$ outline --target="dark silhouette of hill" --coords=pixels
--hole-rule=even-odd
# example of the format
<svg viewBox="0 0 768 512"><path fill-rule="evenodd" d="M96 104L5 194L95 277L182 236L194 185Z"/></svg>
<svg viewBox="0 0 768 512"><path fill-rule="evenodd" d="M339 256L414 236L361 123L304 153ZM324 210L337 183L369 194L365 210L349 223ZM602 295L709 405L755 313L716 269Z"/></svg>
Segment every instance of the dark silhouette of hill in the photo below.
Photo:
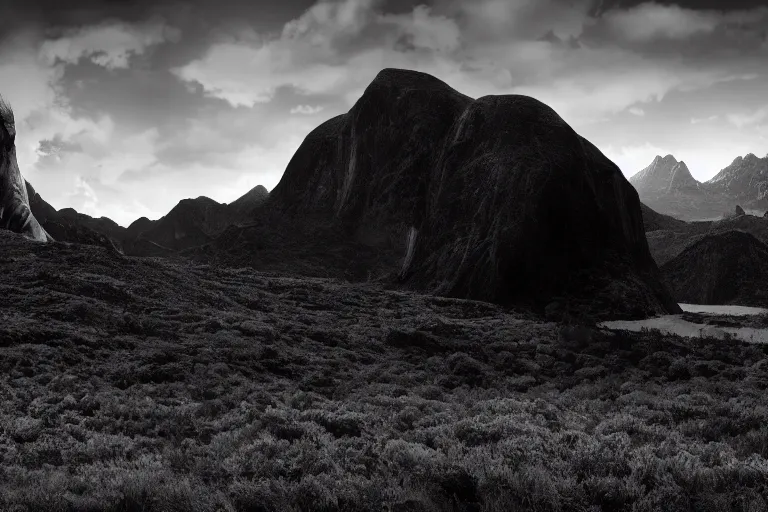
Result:
<svg viewBox="0 0 768 512"><path fill-rule="evenodd" d="M305 138L259 216L262 224L229 230L207 247L196 251L194 256L221 263L252 264L258 268L310 267L310 273L346 276L352 264L356 276L386 274L405 287L446 295L509 304L524 304L538 311L567 309L595 315L636 317L679 310L659 280L658 270L648 251L638 195L612 162L574 131L551 108L527 96L488 96L473 100L428 74L387 68L380 73L348 113L326 121ZM304 252L307 243L317 249L310 254Z"/></svg>
<svg viewBox="0 0 768 512"><path fill-rule="evenodd" d="M716 219L730 214L738 204L749 210L768 210L768 156L761 159L750 153L744 157L738 157L729 165L708 181L701 183L694 179L683 162L678 162L671 154L664 157L657 156L649 166L631 177L630 181L638 191L641 200L656 211L689 221Z"/></svg>
<svg viewBox="0 0 768 512"><path fill-rule="evenodd" d="M16 154L16 130L13 112L9 105L0 96L0 228L7 229L22 234L30 239L43 242L51 240L51 236L41 225L30 208L28 195L24 180L19 169Z"/></svg>
<svg viewBox="0 0 768 512"><path fill-rule="evenodd" d="M29 183L25 181L25 186L29 199L30 209L40 223L53 238L58 241L104 246L108 248L117 249L122 247L121 240L125 229L106 217L95 219L87 215L79 213L71 208L65 208L58 211L43 199Z"/></svg>
<svg viewBox="0 0 768 512"><path fill-rule="evenodd" d="M130 235L125 241L124 245L126 254L144 256L167 255L209 243L221 234L230 226L251 222L253 210L265 201L269 195L268 191L260 184L230 204L222 204L204 196L193 199L183 199L165 216L155 221L142 218L136 221L127 228Z"/></svg>
<svg viewBox="0 0 768 512"><path fill-rule="evenodd" d="M230 215L237 218L245 218L255 208L268 199L269 193L267 189L261 185L257 185L245 194L227 205L227 209Z"/></svg>
<svg viewBox="0 0 768 512"><path fill-rule="evenodd" d="M675 229L684 227L687 223L668 215L660 214L645 204L641 202L641 212L646 233L651 231Z"/></svg>
<svg viewBox="0 0 768 512"><path fill-rule="evenodd" d="M707 235L722 233L733 230L743 231L751 234L764 243L768 243L768 218L746 214L724 218L716 221L705 221L684 223L679 225L670 225L662 229L646 233L646 235L651 253L656 263L660 266L674 258L687 248Z"/></svg>
<svg viewBox="0 0 768 512"><path fill-rule="evenodd" d="M675 298L680 302L703 304L734 304L763 307L768 306L768 246L749 233L736 230L730 230L719 233L706 235L691 245L675 258L662 266L661 271Z"/></svg>
<svg viewBox="0 0 768 512"><path fill-rule="evenodd" d="M171 256L181 250L210 242L228 226L250 221L251 212L269 196L264 186L258 186L230 204L223 204L206 197L183 200L165 216L155 221L142 217L125 228L106 217L94 218L70 208L64 208L58 211L45 201L29 183L25 181L31 211L54 239L67 242L113 247L126 254L140 256Z"/></svg>

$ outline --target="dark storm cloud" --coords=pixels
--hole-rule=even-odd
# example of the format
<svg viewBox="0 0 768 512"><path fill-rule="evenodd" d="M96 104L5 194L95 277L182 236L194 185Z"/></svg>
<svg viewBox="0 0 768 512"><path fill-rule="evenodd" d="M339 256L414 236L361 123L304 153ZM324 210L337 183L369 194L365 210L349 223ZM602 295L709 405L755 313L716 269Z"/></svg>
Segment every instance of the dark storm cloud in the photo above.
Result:
<svg viewBox="0 0 768 512"><path fill-rule="evenodd" d="M106 19L119 20L129 22L140 22L151 16L159 15L172 20L204 25L214 20L237 20L247 19L252 23L267 26L282 22L301 13L312 4L312 0L283 0L276 2L263 0L250 2L239 0L198 0L190 1L168 0L74 0L66 2L58 0L28 0L20 2L3 2L0 6L0 19L13 21L3 24L0 34L7 34L27 24L34 24L50 31L51 36L58 35L58 31L73 27L98 24Z"/></svg>

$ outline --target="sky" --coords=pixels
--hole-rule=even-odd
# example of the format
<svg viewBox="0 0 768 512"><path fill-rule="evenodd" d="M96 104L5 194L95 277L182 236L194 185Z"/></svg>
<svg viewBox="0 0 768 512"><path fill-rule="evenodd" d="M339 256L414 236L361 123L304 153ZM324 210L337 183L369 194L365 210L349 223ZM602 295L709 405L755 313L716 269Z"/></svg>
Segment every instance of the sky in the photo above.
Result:
<svg viewBox="0 0 768 512"><path fill-rule="evenodd" d="M0 93L14 106L17 126L17 156L23 176L56 208L70 207L96 217L106 216L125 226L139 217L160 218L183 198L203 196L228 203L260 183L272 190L304 137L318 124L349 109L382 67L411 68L433 74L466 95L526 94L549 104L578 132L602 150L628 177L650 164L655 155L672 154L687 164L696 179L707 180L742 154L768 155L768 3L764 0L680 0L673 2L602 0L254 0L204 0L180 2L173 0L13 0L0 4Z"/></svg>

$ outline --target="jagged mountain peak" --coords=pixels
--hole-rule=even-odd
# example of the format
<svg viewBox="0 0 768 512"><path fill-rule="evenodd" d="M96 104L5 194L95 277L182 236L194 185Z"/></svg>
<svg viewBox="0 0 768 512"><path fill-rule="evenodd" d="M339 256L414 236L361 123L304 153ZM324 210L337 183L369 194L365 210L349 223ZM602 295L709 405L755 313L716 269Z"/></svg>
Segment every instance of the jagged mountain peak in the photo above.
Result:
<svg viewBox="0 0 768 512"><path fill-rule="evenodd" d="M671 154L668 154L661 158L660 157L661 161L665 162L678 163L678 162L675 157Z"/></svg>
<svg viewBox="0 0 768 512"><path fill-rule="evenodd" d="M669 154L663 157L657 155L650 165L630 178L630 182L634 185L642 197L661 195L675 192L684 189L698 189L700 184L692 175L684 161L678 161L673 155Z"/></svg>

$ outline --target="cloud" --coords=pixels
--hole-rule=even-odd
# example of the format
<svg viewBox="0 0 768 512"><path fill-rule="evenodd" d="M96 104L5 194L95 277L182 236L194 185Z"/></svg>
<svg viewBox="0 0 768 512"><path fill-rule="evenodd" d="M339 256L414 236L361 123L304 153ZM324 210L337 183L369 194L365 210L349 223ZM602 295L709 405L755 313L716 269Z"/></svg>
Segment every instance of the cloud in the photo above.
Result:
<svg viewBox="0 0 768 512"><path fill-rule="evenodd" d="M378 9L379 2L372 0L347 0L338 2L319 2L299 17L287 23L278 38L262 40L250 33L241 33L230 40L214 44L203 57L173 70L182 81L199 83L208 94L225 100L233 106L248 106L271 101L279 87L289 87L304 95L335 93L351 89L359 90L360 86L372 78L370 70L377 70L405 55L413 66L420 60L436 60L440 54L449 53L457 49L459 44L459 30L453 21L443 16L432 15L429 8L421 5L408 14L383 14ZM353 63L363 64L362 68L353 67ZM363 56L369 57L367 62L361 62Z"/></svg>
<svg viewBox="0 0 768 512"><path fill-rule="evenodd" d="M633 115L641 117L645 116L645 111L642 109L638 107L633 107L628 109L628 112Z"/></svg>
<svg viewBox="0 0 768 512"><path fill-rule="evenodd" d="M730 114L726 116L729 122L738 128L762 124L762 122L768 120L768 104L748 113L738 114Z"/></svg>
<svg viewBox="0 0 768 512"><path fill-rule="evenodd" d="M140 24L132 24L121 22L105 22L96 26L90 26L67 31L63 36L53 40L46 40L40 47L41 58L51 64L61 61L72 64L76 63L82 59L88 59L93 63L109 69L127 68L131 55L142 55L149 47L168 41L178 41L180 34L179 30L169 26L159 18Z"/></svg>
<svg viewBox="0 0 768 512"><path fill-rule="evenodd" d="M716 13L709 11L700 11L685 9L675 5L665 5L649 2L626 10L616 9L608 11L603 17L603 21L616 33L632 41L651 41L659 38L678 39L684 39L700 33L711 33L718 25L720 21Z"/></svg>
<svg viewBox="0 0 768 512"><path fill-rule="evenodd" d="M311 115L321 112L325 108L321 106L298 105L294 107L289 111L290 114L294 114Z"/></svg>
<svg viewBox="0 0 768 512"><path fill-rule="evenodd" d="M720 118L717 114L712 116L707 117L703 118L700 118L694 117L690 119L690 123L695 125L696 124L697 124L714 121Z"/></svg>
<svg viewBox="0 0 768 512"><path fill-rule="evenodd" d="M72 207L92 215L113 214L118 221L127 221L127 213L121 206L124 202L110 185L127 167L143 167L154 161L156 134L146 130L136 134L115 123L110 112L87 113L74 107L63 89L68 66L76 63L82 58L88 58L110 70L126 66L130 55L140 54L169 35L164 27L154 21L133 26L120 23L80 29L53 40L46 39L45 34L31 30L18 31L0 47L0 91L13 104L17 125L17 158L23 175L55 208ZM142 195L140 190L125 190L129 194Z"/></svg>
<svg viewBox="0 0 768 512"><path fill-rule="evenodd" d="M290 88L305 96L337 96L351 106L381 67L415 68L435 75L470 96L513 93L531 95L553 106L568 121L576 125L592 123L637 104L661 100L672 91L687 91L705 88L717 83L754 77L749 68L726 58L704 66L679 54L653 55L611 44L610 37L593 30L599 24L618 30L643 20L649 22L642 28L630 27L620 36L639 40L658 33L672 37L713 30L725 21L739 19L735 14L725 18L707 11L700 15L685 9L646 4L627 10L611 9L600 20L589 17L590 1L477 0L471 3L454 0L437 0L432 8L420 6L407 13L391 14L381 12L382 3L374 0L320 1L286 26L273 38L248 32L214 44L203 56L173 70L183 82L199 84L207 94L239 107L271 102L280 88Z"/></svg>
<svg viewBox="0 0 768 512"><path fill-rule="evenodd" d="M666 5L654 2L646 2L628 9L617 8L606 11L598 23L608 28L615 37L634 42L657 42L664 39L671 40L683 40L704 35L711 35L720 29L748 30L750 24L759 31L768 15L768 8L758 8L751 10L725 11L689 9L674 4Z"/></svg>

